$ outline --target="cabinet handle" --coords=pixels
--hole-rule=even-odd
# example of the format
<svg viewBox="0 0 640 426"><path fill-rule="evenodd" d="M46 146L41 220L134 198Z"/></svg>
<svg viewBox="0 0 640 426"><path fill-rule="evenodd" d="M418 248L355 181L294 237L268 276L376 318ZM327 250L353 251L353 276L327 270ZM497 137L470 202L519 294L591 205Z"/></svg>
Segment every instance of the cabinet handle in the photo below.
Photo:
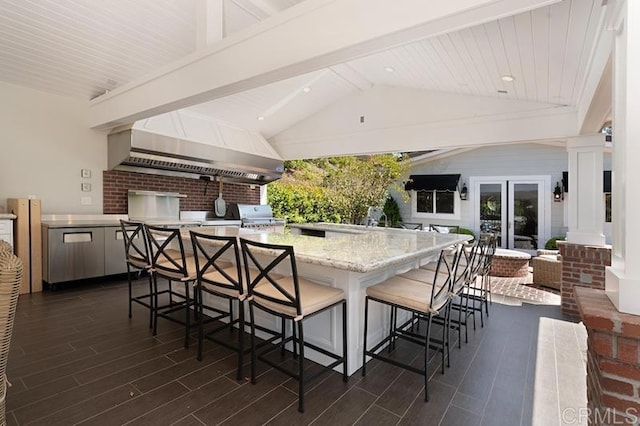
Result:
<svg viewBox="0 0 640 426"><path fill-rule="evenodd" d="M69 243L73 243L92 242L92 232L76 232L72 233L63 233L63 243L67 244Z"/></svg>

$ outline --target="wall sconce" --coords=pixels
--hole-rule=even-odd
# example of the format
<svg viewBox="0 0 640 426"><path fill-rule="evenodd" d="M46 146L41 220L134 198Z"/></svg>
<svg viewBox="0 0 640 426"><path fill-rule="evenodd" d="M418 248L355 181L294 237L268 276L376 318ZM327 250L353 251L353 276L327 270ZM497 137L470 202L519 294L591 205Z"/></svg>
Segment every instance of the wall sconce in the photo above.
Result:
<svg viewBox="0 0 640 426"><path fill-rule="evenodd" d="M555 202L559 202L562 201L563 197L562 189L561 188L559 182L557 182L555 188L553 192Z"/></svg>
<svg viewBox="0 0 640 426"><path fill-rule="evenodd" d="M468 190L465 182L463 185L459 193L461 201L462 200L467 200L468 194Z"/></svg>

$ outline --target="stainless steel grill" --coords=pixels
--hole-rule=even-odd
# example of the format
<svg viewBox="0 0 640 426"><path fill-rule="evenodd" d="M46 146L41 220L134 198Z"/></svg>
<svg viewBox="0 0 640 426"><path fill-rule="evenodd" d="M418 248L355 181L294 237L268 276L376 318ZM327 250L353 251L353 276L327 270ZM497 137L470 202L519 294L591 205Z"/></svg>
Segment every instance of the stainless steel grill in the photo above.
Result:
<svg viewBox="0 0 640 426"><path fill-rule="evenodd" d="M269 230L273 232L284 232L284 228L286 224L286 220L284 219L274 218L272 210L270 206L265 204L258 205L242 204L237 204L238 214L242 224L241 226L244 228L260 229Z"/></svg>

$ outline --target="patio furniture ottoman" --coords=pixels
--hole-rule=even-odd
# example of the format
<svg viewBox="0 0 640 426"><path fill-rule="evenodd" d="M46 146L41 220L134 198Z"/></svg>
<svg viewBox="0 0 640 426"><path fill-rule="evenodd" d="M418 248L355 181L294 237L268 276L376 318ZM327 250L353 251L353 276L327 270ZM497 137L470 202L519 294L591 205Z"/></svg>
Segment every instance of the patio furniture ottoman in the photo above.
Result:
<svg viewBox="0 0 640 426"><path fill-rule="evenodd" d="M543 250L538 250L538 255L532 259L533 273L533 284L544 286L558 290L561 290L562 272L561 268L562 264L557 251Z"/></svg>

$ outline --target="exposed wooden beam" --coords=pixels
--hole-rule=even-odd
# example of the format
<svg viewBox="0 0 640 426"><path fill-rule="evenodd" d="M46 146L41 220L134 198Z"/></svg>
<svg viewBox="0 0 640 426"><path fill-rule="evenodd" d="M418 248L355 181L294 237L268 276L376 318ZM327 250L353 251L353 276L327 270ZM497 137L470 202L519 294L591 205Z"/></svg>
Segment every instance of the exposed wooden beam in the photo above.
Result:
<svg viewBox="0 0 640 426"><path fill-rule="evenodd" d="M223 4L224 0L198 0L196 4L196 49L203 49L223 39L224 35L224 9Z"/></svg>
<svg viewBox="0 0 640 426"><path fill-rule="evenodd" d="M528 142L553 141L564 141L569 137L577 135L577 110L572 107L554 107L550 109L501 115L492 117L484 116L473 118L395 127L365 131L276 141L269 141L284 160L323 157L329 152L333 155L356 155L376 153L446 149Z"/></svg>
<svg viewBox="0 0 640 426"><path fill-rule="evenodd" d="M390 1L350 0L307 0L267 19L246 30L226 38L207 49L195 53L144 78L121 87L90 102L90 127L98 129L106 129L150 116L204 102L330 66L417 40L457 30L555 3L560 0L431 0L405 0L401 3Z"/></svg>

